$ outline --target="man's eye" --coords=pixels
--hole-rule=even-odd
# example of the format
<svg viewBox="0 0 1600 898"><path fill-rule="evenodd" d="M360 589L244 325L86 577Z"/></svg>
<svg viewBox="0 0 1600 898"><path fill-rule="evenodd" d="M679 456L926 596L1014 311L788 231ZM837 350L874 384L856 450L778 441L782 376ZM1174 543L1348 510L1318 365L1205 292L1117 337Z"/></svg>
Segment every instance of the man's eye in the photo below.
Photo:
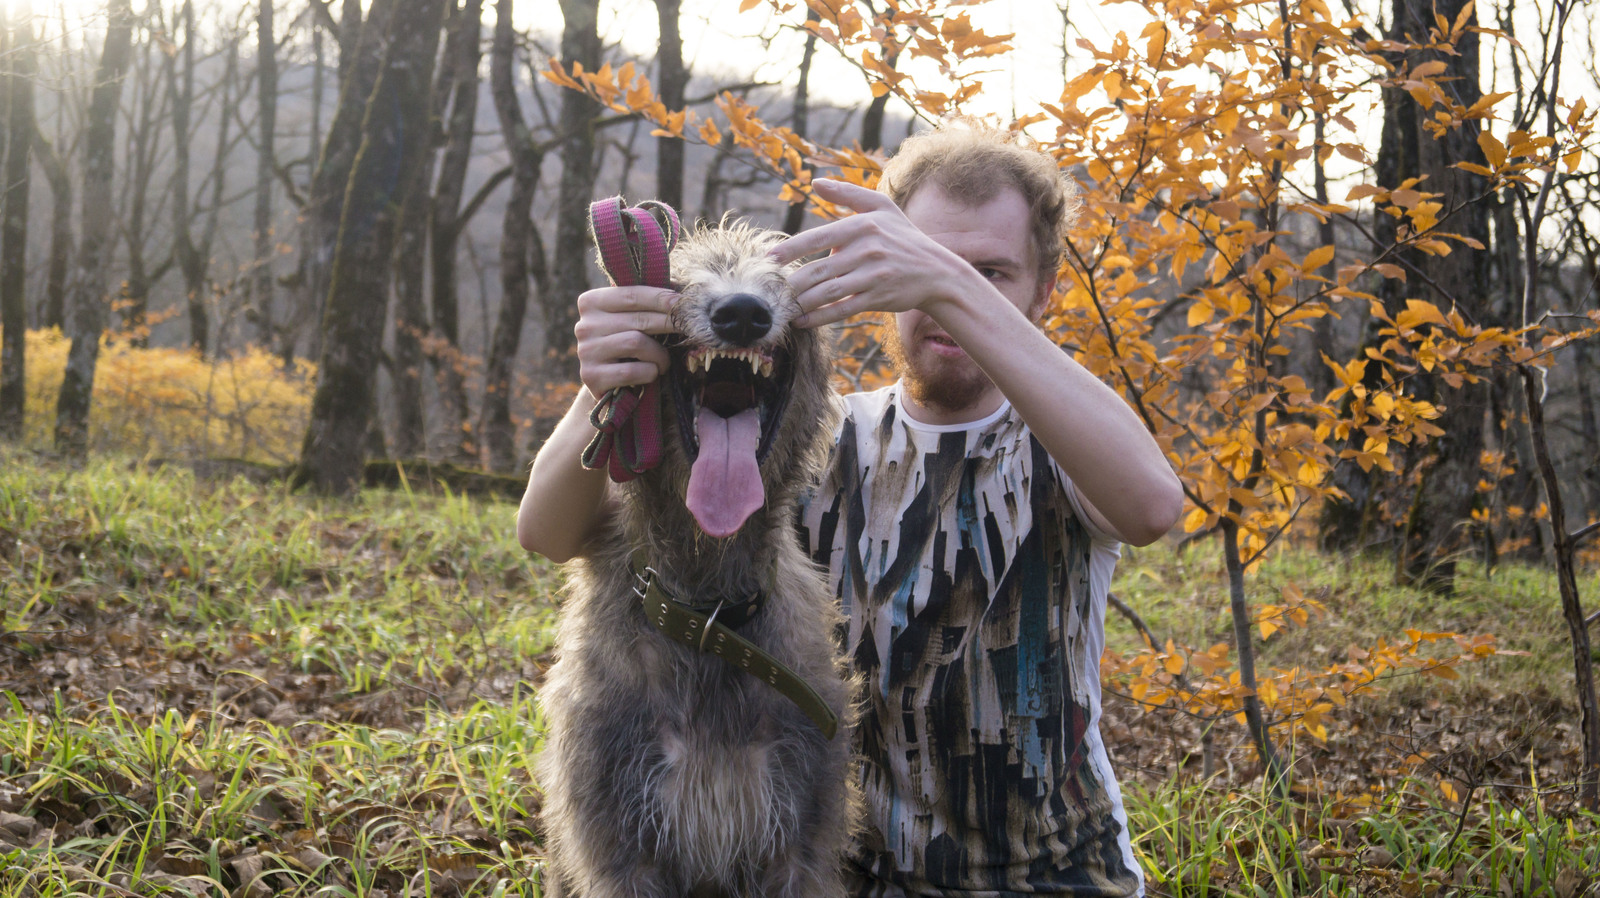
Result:
<svg viewBox="0 0 1600 898"><path fill-rule="evenodd" d="M987 280L993 281L1001 279L1004 275L999 269L989 267L980 267L976 270Z"/></svg>

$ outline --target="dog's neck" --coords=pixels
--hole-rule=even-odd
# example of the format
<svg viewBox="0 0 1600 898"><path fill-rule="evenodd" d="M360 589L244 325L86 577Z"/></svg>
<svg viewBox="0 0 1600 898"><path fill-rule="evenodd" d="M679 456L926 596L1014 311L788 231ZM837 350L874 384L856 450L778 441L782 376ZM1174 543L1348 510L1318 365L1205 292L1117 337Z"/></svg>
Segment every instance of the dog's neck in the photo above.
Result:
<svg viewBox="0 0 1600 898"><path fill-rule="evenodd" d="M755 511L735 535L720 539L705 535L679 499L675 501L664 495L650 495L644 503L624 503L619 535L628 547L643 547L649 563L670 583L687 590L739 592L760 588L772 570L776 554L785 551L800 551L794 532L794 498L786 496ZM642 508L651 508L650 514L641 513ZM657 493L641 483L638 487Z"/></svg>

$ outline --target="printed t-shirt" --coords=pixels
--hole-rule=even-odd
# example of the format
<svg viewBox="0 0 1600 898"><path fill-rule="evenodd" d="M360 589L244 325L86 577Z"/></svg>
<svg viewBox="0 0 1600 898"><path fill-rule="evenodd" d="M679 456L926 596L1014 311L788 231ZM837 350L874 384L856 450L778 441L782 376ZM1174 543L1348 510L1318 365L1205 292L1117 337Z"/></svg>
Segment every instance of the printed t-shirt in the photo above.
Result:
<svg viewBox="0 0 1600 898"><path fill-rule="evenodd" d="M828 471L800 511L801 539L825 570L847 620L846 652L865 681L863 713L856 735L867 820L848 867L857 895L1002 896L1022 893L1121 896L1142 893L1142 875L1132 854L1122 802L1098 728L1105 603L1119 544L1088 521L1067 478L1007 403L983 421L953 426L922 425L906 415L897 386L845 396L846 412Z"/></svg>

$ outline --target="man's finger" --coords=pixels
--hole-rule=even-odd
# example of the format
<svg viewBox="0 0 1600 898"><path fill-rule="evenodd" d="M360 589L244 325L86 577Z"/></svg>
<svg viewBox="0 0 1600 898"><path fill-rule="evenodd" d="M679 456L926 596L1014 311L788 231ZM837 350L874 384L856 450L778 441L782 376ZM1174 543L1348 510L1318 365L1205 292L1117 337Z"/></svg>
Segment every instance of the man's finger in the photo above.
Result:
<svg viewBox="0 0 1600 898"><path fill-rule="evenodd" d="M895 203L886 194L857 184L826 178L817 178L812 183L813 189L826 201L844 206L856 212L867 212L896 208Z"/></svg>
<svg viewBox="0 0 1600 898"><path fill-rule="evenodd" d="M593 312L650 312L669 313L679 294L658 287L640 286L624 287L603 287L587 291L580 295L577 302L580 313Z"/></svg>
<svg viewBox="0 0 1600 898"><path fill-rule="evenodd" d="M803 315L794 322L795 326L805 328L814 328L839 322L859 314L872 311L865 300L858 294L818 308Z"/></svg>
<svg viewBox="0 0 1600 898"><path fill-rule="evenodd" d="M833 250L847 243L854 232L853 220L849 218L826 223L787 238L769 250L769 256L781 266L805 257L827 250Z"/></svg>

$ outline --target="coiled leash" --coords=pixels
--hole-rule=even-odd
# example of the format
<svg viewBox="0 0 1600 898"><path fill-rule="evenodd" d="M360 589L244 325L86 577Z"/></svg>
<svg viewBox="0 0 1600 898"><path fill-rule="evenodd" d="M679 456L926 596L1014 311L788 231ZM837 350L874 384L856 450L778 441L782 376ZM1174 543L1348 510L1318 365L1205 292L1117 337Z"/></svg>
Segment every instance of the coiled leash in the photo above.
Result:
<svg viewBox="0 0 1600 898"><path fill-rule="evenodd" d="M601 268L613 285L671 288L669 257L682 232L677 212L663 203L649 200L629 209L620 196L592 202L589 213L590 232L598 251ZM659 388L656 380L642 386L617 387L606 392L589 416L597 432L582 454L582 465L589 469L606 469L612 482L623 483L656 466L662 457Z"/></svg>

